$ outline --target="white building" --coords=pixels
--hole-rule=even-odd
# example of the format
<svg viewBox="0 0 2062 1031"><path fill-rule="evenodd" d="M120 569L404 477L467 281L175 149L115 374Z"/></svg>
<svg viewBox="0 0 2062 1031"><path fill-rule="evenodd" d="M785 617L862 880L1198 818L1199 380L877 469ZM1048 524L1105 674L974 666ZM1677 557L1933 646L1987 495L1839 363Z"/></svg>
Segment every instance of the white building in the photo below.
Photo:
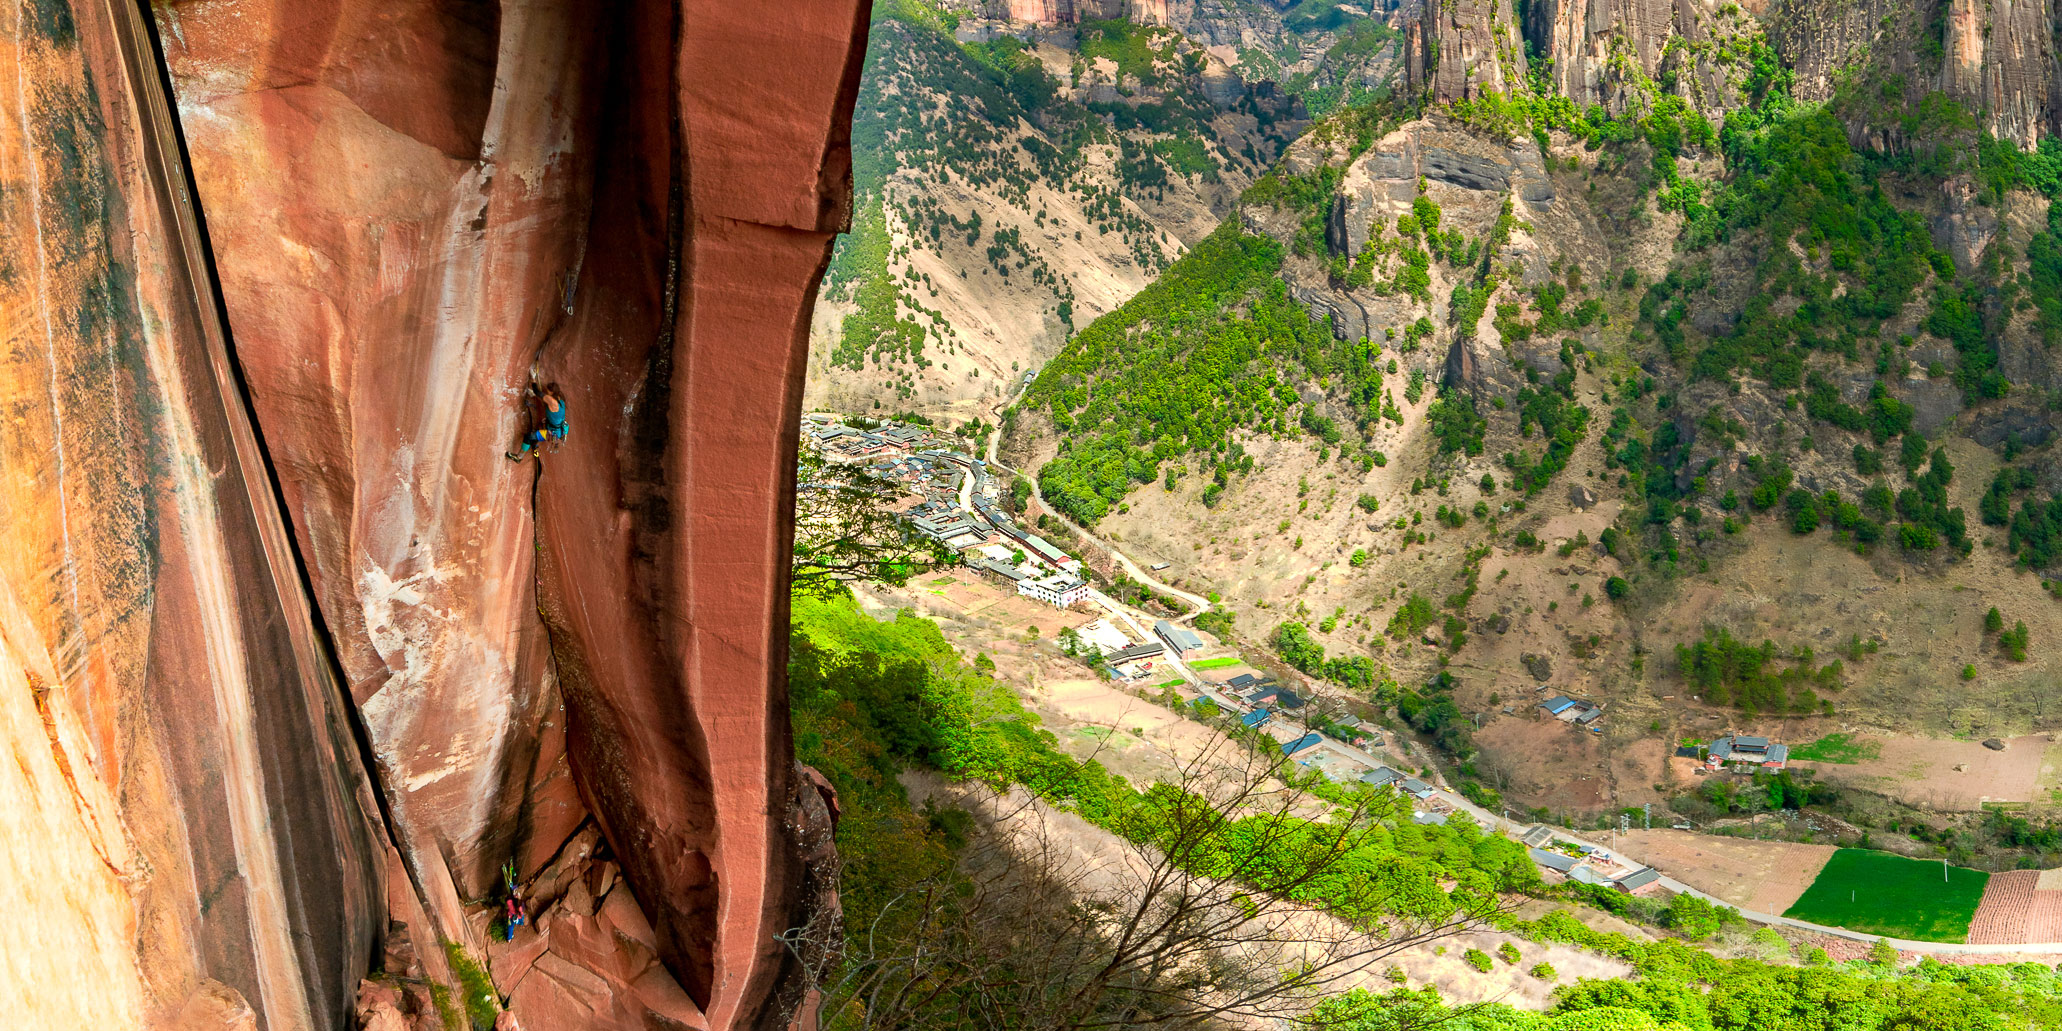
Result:
<svg viewBox="0 0 2062 1031"><path fill-rule="evenodd" d="M1060 608L1067 608L1086 597L1087 585L1078 577L1068 574L1056 574L1033 580L1028 579L1018 583L1019 593L1045 602Z"/></svg>

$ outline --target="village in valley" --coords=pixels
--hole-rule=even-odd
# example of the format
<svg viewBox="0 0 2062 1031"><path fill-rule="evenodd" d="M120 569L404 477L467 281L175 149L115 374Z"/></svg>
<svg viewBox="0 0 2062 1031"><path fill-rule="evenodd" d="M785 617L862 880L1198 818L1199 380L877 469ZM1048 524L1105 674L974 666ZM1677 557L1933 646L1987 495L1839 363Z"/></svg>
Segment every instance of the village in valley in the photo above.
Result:
<svg viewBox="0 0 2062 1031"><path fill-rule="evenodd" d="M1371 706L1245 654L1193 625L1204 605L1181 614L1176 600L1130 580L1100 548L1078 546L1078 555L1028 525L1024 498L1007 496L1018 478L975 454L968 438L909 421L850 419L818 412L803 420L803 442L828 464L854 467L903 491L891 507L910 532L957 556L958 568L932 570L926 614L1004 616L997 633L1040 639L1108 685L1103 694L1147 700L1189 719L1218 723L1228 732L1265 735L1299 766L1334 783L1358 782L1391 789L1409 799L1417 824L1443 824L1460 812L1521 839L1547 881L1598 885L1641 896L1692 889L1615 850L1541 823L1514 821L1508 808L1492 811L1445 787L1427 748L1383 728ZM1785 769L1787 745L1741 734L1685 750L1699 775ZM1530 718L1566 724L1569 733L1592 735L1605 731L1603 705L1540 687ZM1153 611L1106 588L1121 583L1162 611ZM1505 716L1524 715L1516 706L1504 706ZM1688 830L1679 822L1661 833Z"/></svg>

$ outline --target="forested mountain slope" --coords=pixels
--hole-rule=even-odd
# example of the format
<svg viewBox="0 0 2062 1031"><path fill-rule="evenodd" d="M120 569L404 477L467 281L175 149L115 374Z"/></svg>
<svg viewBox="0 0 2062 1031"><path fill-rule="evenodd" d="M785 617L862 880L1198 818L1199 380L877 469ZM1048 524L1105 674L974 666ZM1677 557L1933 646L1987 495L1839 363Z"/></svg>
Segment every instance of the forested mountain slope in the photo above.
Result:
<svg viewBox="0 0 2062 1031"><path fill-rule="evenodd" d="M1133 295L1220 222L1238 195L1307 124L1307 113L1367 95L1399 75L1400 36L1380 21L1337 13L1290 22L1267 4L1231 5L1187 24L1224 44L1192 39L1175 28L1120 19L1057 25L1008 20L1009 11L943 10L909 0L877 7L864 88L855 117L856 230L842 242L825 284L812 337L811 403L850 411L914 411L982 419L1074 331Z"/></svg>
<svg viewBox="0 0 2062 1031"><path fill-rule="evenodd" d="M1005 453L1035 471L1048 503L1225 598L1238 633L1351 692L1406 699L1404 714L1469 762L1460 768L1531 803L1588 809L1658 800L1683 789L1652 774L1679 736L1751 725L1796 741L1852 725L1990 735L2044 726L2042 641L2062 631L2043 573L2055 559L2062 469L2050 455L2062 278L2047 197L2058 185L2050 142L2027 150L2000 136L2014 125L1916 81L1928 12L1884 17L1878 49L1847 58L1829 86L1794 67L1822 60L1729 5L1659 26L1633 19L1590 48L1624 57L1578 90L1563 73L1587 52L1486 6L1472 22L1451 8L1412 25L1412 96L1343 110L1315 126L1243 195L1237 215L1136 300L1089 327L1049 364L1011 417ZM1596 698L1613 712L1603 734L1554 734L1525 720L1537 690Z"/></svg>

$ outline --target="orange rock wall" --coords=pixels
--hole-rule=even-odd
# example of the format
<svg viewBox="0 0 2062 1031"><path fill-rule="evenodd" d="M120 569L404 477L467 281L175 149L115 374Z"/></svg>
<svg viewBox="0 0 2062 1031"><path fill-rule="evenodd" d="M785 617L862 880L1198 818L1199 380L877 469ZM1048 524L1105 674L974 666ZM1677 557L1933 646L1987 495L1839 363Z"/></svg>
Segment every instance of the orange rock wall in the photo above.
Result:
<svg viewBox="0 0 2062 1031"><path fill-rule="evenodd" d="M195 289L196 228L183 206L183 173L166 162L163 97L146 26L132 5L94 0L45 0L0 11L0 370L6 431L0 442L0 743L12 757L0 779L0 904L10 930L0 937L0 1011L19 1026L56 1029L261 1023L269 1029L339 1028L385 921L373 800L340 690L321 651L272 491L203 287Z"/></svg>
<svg viewBox="0 0 2062 1031"><path fill-rule="evenodd" d="M707 1027L775 1027L801 1002L792 958L772 936L831 916L826 798L792 761L785 698L787 529L809 306L849 202L848 126L864 45L866 5L848 0L760 8L708 3L182 0L156 8L238 355L319 604L368 735L397 840L437 933L482 946L462 901L489 893L505 860L531 874L546 867L590 810L649 922L653 947ZM503 460L525 423L521 390L534 379L565 386L574 434L562 452L521 466ZM560 967L544 962L504 989L550 1013L568 1012L568 992L530 984ZM589 966L601 984L623 971Z"/></svg>

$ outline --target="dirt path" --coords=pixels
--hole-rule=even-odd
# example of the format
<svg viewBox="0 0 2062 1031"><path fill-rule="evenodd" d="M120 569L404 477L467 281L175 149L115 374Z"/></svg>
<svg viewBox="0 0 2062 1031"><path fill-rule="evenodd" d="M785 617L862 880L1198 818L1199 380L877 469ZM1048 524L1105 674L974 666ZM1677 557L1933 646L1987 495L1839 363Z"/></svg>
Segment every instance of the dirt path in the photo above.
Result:
<svg viewBox="0 0 2062 1031"><path fill-rule="evenodd" d="M2051 735L2042 734L2005 739L2005 750L1992 750L1975 741L1899 736L1870 737L1865 740L1879 749L1876 758L1852 764L1799 763L1816 769L1825 780L1881 793L1913 805L1944 811L1976 811L1987 802L2046 801L2037 797Z"/></svg>
<svg viewBox="0 0 2062 1031"><path fill-rule="evenodd" d="M1631 832L1606 839L1666 874L1743 909L1779 915L1797 901L1836 850L1834 846L1732 838L1664 829Z"/></svg>

